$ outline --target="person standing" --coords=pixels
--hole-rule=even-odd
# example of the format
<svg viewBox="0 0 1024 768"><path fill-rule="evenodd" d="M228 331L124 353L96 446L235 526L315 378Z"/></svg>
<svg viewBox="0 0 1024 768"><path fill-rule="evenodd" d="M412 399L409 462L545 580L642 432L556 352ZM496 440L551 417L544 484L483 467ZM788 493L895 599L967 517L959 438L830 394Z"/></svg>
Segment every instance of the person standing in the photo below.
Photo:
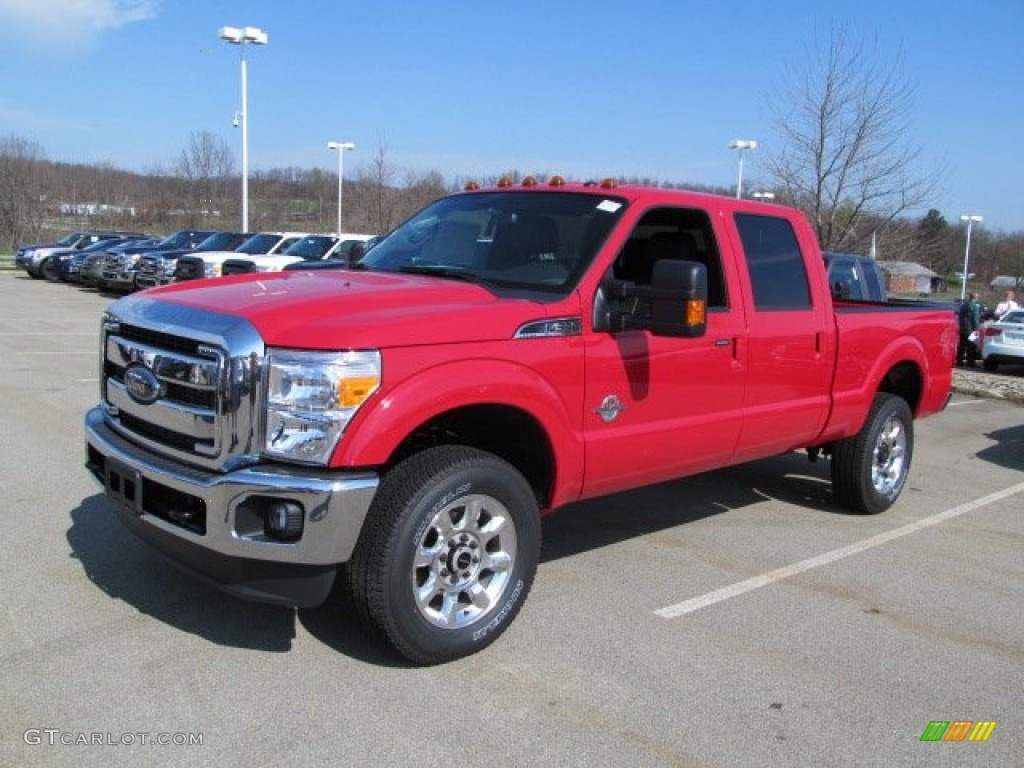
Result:
<svg viewBox="0 0 1024 768"><path fill-rule="evenodd" d="M1000 319L1006 314L1011 311L1018 310L1020 306L1015 299L1015 292L1011 290L1006 291L1004 300L998 304L995 309L995 313L996 319Z"/></svg>
<svg viewBox="0 0 1024 768"><path fill-rule="evenodd" d="M957 365L965 365L971 368L977 363L978 349L972 337L978 330L980 323L981 305L977 302L976 293L970 292L958 308L959 334L959 342L957 352Z"/></svg>

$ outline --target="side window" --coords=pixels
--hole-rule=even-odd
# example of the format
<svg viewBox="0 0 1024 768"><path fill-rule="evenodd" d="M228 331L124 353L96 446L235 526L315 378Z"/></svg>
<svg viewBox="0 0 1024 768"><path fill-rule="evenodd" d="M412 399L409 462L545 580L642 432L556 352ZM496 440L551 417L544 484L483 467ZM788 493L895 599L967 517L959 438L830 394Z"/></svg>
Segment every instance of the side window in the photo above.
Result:
<svg viewBox="0 0 1024 768"><path fill-rule="evenodd" d="M735 218L742 243L752 286L755 309L760 310L792 310L811 309L811 304L806 267L795 235L789 222L779 217L739 213Z"/></svg>
<svg viewBox="0 0 1024 768"><path fill-rule="evenodd" d="M724 308L728 306L727 295L719 251L708 214L702 210L692 209L659 208L646 212L636 226L614 262L613 275L616 279L629 281L639 285L650 285L654 263L662 259L674 259L701 262L707 267L708 292L708 308Z"/></svg>

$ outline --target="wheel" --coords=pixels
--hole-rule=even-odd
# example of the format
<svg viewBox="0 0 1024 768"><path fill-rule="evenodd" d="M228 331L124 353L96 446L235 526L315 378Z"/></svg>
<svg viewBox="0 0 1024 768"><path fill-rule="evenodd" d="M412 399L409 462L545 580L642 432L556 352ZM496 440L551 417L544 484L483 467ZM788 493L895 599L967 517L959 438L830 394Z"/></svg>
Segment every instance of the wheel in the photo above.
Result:
<svg viewBox="0 0 1024 768"><path fill-rule="evenodd" d="M362 618L402 655L418 664L436 664L472 654L493 642L509 625L525 601L535 575L540 549L540 523L537 500L525 478L511 465L491 454L462 446L440 446L412 456L386 474L364 524L362 534L346 570L348 590Z"/></svg>
<svg viewBox="0 0 1024 768"><path fill-rule="evenodd" d="M55 282L60 282L59 269L53 257L49 257L42 262L41 267L42 274L48 281Z"/></svg>
<svg viewBox="0 0 1024 768"><path fill-rule="evenodd" d="M904 399L891 394L879 393L875 397L866 421L858 434L837 442L834 448L831 463L831 477L835 498L842 505L855 511L870 514L877 514L889 508L897 499L902 491L909 473L913 450L913 418L909 407Z"/></svg>
<svg viewBox="0 0 1024 768"><path fill-rule="evenodd" d="M995 360L989 359L985 359L982 363L984 370L988 372L995 372L998 368L998 364Z"/></svg>

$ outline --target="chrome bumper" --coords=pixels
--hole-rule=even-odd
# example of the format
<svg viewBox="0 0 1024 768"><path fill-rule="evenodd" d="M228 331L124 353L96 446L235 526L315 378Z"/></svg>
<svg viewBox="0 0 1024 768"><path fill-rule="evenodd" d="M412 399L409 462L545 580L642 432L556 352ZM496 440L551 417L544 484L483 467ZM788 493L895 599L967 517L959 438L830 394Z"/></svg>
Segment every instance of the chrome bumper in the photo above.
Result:
<svg viewBox="0 0 1024 768"><path fill-rule="evenodd" d="M307 606L320 601L300 589L294 593L289 586L289 568L294 567L297 581L308 580L311 568L322 575L329 570L332 584L335 565L349 560L380 480L376 473L296 468L267 464L221 473L198 469L162 457L125 439L107 424L101 408L93 408L86 415L87 467L104 488L127 526L180 565L227 591L251 599ZM276 541L265 533L261 510L270 499L294 501L304 509L304 529L296 541Z"/></svg>

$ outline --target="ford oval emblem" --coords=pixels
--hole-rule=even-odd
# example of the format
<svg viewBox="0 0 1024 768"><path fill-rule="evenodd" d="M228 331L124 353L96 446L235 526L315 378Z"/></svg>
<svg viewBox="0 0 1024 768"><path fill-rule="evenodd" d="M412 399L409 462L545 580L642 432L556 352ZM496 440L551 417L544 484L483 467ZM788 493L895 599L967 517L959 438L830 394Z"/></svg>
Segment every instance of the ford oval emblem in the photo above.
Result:
<svg viewBox="0 0 1024 768"><path fill-rule="evenodd" d="M155 374L148 368L140 364L133 364L124 371L124 383L129 396L138 403L145 405L151 404L158 400L162 392L161 383Z"/></svg>

